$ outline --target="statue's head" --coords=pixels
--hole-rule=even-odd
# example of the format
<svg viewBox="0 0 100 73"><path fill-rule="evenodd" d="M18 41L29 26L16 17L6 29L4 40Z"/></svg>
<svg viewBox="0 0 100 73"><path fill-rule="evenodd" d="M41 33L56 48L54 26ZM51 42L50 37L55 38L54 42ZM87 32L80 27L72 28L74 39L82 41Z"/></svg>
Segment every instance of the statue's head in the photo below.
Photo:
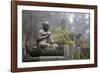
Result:
<svg viewBox="0 0 100 73"><path fill-rule="evenodd" d="M42 26L44 31L48 31L49 29L49 23L50 22L47 21L43 22Z"/></svg>

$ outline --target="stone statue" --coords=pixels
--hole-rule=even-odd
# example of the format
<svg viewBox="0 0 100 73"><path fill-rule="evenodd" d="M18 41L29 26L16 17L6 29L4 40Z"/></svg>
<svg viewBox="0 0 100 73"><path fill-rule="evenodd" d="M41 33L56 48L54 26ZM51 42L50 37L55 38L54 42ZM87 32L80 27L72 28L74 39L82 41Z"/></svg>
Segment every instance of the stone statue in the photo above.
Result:
<svg viewBox="0 0 100 73"><path fill-rule="evenodd" d="M49 30L49 24L46 20L42 25L42 29L40 31L39 29L38 36L38 44L39 48L51 50L57 50L55 49L59 46L56 44L55 44L53 39L52 38L51 32Z"/></svg>

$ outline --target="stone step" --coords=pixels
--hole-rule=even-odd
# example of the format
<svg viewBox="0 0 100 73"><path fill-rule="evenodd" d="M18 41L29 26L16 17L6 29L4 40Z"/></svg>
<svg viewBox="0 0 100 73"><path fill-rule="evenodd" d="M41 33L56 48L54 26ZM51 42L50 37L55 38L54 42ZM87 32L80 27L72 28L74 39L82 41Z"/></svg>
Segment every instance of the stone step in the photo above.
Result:
<svg viewBox="0 0 100 73"><path fill-rule="evenodd" d="M57 60L64 60L64 56L40 56L39 59L40 57L40 61L44 61Z"/></svg>
<svg viewBox="0 0 100 73"><path fill-rule="evenodd" d="M42 61L49 61L60 60L64 60L64 56L40 56L38 57L29 57L25 59L24 58L24 62L29 62Z"/></svg>

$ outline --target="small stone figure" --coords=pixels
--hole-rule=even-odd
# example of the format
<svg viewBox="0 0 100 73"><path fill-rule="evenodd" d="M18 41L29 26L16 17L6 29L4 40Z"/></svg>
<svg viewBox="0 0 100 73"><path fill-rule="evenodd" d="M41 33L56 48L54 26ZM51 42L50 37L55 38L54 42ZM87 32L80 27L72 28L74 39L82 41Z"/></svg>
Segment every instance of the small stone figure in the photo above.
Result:
<svg viewBox="0 0 100 73"><path fill-rule="evenodd" d="M51 32L49 30L49 24L46 20L42 25L42 29L40 31L39 29L38 36L38 44L39 48L51 50L57 50L55 49L59 46L56 44L55 45L53 38L52 40Z"/></svg>

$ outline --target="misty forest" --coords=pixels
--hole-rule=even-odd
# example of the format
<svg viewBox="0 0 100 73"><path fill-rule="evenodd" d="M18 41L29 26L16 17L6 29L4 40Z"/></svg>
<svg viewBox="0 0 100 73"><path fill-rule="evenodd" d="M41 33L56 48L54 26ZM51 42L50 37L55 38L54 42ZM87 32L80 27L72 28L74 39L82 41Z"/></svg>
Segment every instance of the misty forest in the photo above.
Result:
<svg viewBox="0 0 100 73"><path fill-rule="evenodd" d="M90 14L88 13L69 12L47 11L42 11L26 10L22 10L22 58L23 62L29 62L42 61L46 61L63 60L75 60L86 59L90 59ZM52 38L54 41L54 43L58 45L58 48L53 50L42 48L38 47L37 43L38 33L39 30L42 29L42 25L46 20L49 24L49 31L51 32Z"/></svg>

